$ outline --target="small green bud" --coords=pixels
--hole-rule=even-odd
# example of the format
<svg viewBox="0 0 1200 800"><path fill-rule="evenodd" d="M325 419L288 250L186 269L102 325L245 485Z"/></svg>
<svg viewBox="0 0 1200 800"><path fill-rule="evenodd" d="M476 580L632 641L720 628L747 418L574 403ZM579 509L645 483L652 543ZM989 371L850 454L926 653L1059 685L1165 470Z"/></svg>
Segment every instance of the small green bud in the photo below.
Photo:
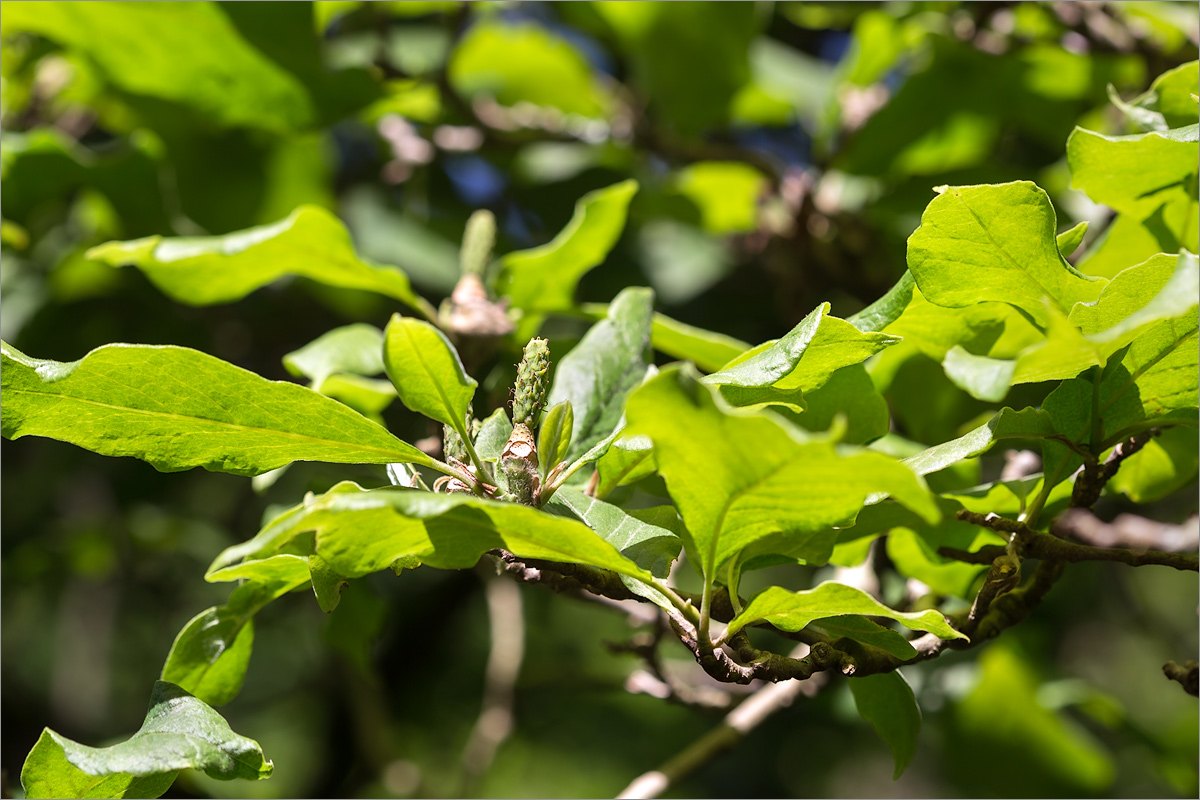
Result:
<svg viewBox="0 0 1200 800"><path fill-rule="evenodd" d="M519 365L515 386L513 406L513 425L523 424L530 427L534 425L538 413L545 402L550 364L548 343L545 339L533 338L525 347L522 361Z"/></svg>
<svg viewBox="0 0 1200 800"><path fill-rule="evenodd" d="M461 274L482 277L490 260L495 240L496 224L493 214L485 208L474 212L467 221L460 253L460 266Z"/></svg>
<svg viewBox="0 0 1200 800"><path fill-rule="evenodd" d="M501 454L500 465L505 475L508 491L516 502L527 505L537 505L540 482L537 450L532 432L526 425L517 423Z"/></svg>

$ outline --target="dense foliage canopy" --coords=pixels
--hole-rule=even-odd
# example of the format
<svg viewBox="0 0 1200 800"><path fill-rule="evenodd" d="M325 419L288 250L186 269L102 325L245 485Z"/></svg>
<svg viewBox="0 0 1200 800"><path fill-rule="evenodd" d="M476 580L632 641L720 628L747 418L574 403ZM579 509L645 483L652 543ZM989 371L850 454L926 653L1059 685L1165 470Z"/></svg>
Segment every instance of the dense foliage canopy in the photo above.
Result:
<svg viewBox="0 0 1200 800"><path fill-rule="evenodd" d="M1197 565L1199 23L1195 3L4 2L0 23L3 214L3 746L3 790L32 797L285 796L799 796L1196 796Z"/></svg>

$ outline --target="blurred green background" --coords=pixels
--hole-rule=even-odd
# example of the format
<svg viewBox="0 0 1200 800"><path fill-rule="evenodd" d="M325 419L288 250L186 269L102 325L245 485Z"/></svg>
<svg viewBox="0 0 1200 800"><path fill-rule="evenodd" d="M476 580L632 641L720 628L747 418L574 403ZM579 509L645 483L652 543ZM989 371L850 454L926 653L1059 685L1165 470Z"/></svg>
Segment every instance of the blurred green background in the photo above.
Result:
<svg viewBox="0 0 1200 800"><path fill-rule="evenodd" d="M455 286L460 232L473 209L491 208L500 223L499 253L548 242L585 192L634 176L641 184L624 234L607 262L584 278L581 300L607 302L625 285L652 285L666 314L755 343L783 334L822 300L843 317L876 299L903 273L905 245L936 185L1035 180L1052 195L1062 227L1089 219L1092 242L1110 214L1069 188L1064 143L1075 124L1108 133L1127 132L1105 95L1108 84L1128 98L1165 70L1197 57L1198 7L1190 2L918 3L6 3L0 15L2 85L3 338L31 356L69 361L108 341L194 346L273 379L288 379L280 358L338 324L385 321L397 307L382 297L295 280L279 282L234 305L194 308L170 302L136 270L115 270L82 257L97 242L146 236L219 234L281 219L302 202L330 207L347 223L363 256L402 267L435 304ZM489 636L483 573L423 570L356 581L330 618L303 592L279 600L259 615L255 652L242 695L221 711L276 762L275 778L256 784L181 777L174 796L609 796L680 750L722 718L625 690L637 660L606 649L635 631L620 612L524 586L525 660L515 691L516 730L478 783L463 783L462 750L479 711ZM1162 662L1196 657L1198 584L1193 574L1099 563L1074 567L1033 618L988 647L905 671L926 714L918 755L894 784L890 755L837 682L773 718L738 747L671 791L677 796L1197 796L1198 705L1160 674ZM163 475L138 460L105 458L53 441L3 441L2 705L4 790L19 793L19 766L44 725L91 745L125 737L140 725L150 688L176 632L199 610L224 601L229 588L203 582L204 568L223 547L253 535L265 513L345 477L380 486L383 469L298 464L260 494L243 478L197 471ZM985 408L952 388L935 360L908 352L887 390L895 427L913 440L938 443L958 434ZM1196 479L1149 511L1174 522L1196 511ZM431 432L397 403L383 417L409 442ZM563 350L583 332L579 321L551 320L545 332ZM814 571L795 570L771 578L802 586ZM884 596L905 591L885 569ZM508 384L502 368L489 381L494 396ZM686 651L666 648L683 670Z"/></svg>

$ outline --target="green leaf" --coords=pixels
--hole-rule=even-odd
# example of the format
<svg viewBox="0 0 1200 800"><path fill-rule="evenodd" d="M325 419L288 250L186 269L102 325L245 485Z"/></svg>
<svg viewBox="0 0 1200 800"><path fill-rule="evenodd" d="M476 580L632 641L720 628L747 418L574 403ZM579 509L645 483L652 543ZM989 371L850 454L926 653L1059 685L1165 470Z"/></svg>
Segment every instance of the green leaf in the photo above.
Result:
<svg viewBox="0 0 1200 800"><path fill-rule="evenodd" d="M915 754L917 739L921 725L921 713L912 690L898 670L854 679L848 682L861 718L871 724L893 753L894 765L893 780L899 779Z"/></svg>
<svg viewBox="0 0 1200 800"><path fill-rule="evenodd" d="M396 389L389 381L367 378L351 374L338 374L330 376L314 387L319 393L332 398L352 408L378 424L383 424L380 414L397 398Z"/></svg>
<svg viewBox="0 0 1200 800"><path fill-rule="evenodd" d="M1018 411L1005 407L986 423L958 438L929 448L913 456L904 459L903 463L919 475L926 475L939 471L955 463L984 453L998 441L1012 438L1025 439L1042 438L1055 435L1057 431L1049 415L1044 410L1029 408Z"/></svg>
<svg viewBox="0 0 1200 800"><path fill-rule="evenodd" d="M954 748L956 757L963 758L981 746L997 754L1001 760L977 765L971 770L1001 795L1014 796L1028 793L1030 785L1046 785L1042 781L1053 781L1063 794L1092 796L1107 793L1116 772L1113 756L1066 716L1046 708L1039 700L1039 687L1044 684L1033 668L1005 642L998 642L980 653L978 682L966 697L952 707L953 719L963 745ZM1034 784L1022 775L1014 775L1013 764L1019 764L1042 780Z"/></svg>
<svg viewBox="0 0 1200 800"><path fill-rule="evenodd" d="M467 438L466 417L478 382L468 376L456 351L443 333L427 322L394 314L385 331L384 363L387 373L405 406L416 412L450 426L462 436Z"/></svg>
<svg viewBox="0 0 1200 800"><path fill-rule="evenodd" d="M305 346L284 356L283 361L284 365L292 375L307 377L318 387L330 376L341 373L370 377L382 373L384 369L382 358L384 339L383 332L374 326L362 323L358 323L333 329Z"/></svg>
<svg viewBox="0 0 1200 800"><path fill-rule="evenodd" d="M809 628L827 634L835 640L843 637L878 648L903 660L910 660L918 654L914 647L899 633L861 616L851 615L844 615L821 619L809 624Z"/></svg>
<svg viewBox="0 0 1200 800"><path fill-rule="evenodd" d="M1185 485L1195 477L1200 461L1196 446L1196 432L1190 428L1175 427L1164 430L1133 455L1122 462L1118 472L1108 485L1111 490L1120 492L1136 503L1147 503L1162 499Z"/></svg>
<svg viewBox="0 0 1200 800"><path fill-rule="evenodd" d="M900 317L910 305L915 284L911 271L906 270L902 277L886 294L866 308L847 318L846 321L863 332L878 332L883 331Z"/></svg>
<svg viewBox="0 0 1200 800"><path fill-rule="evenodd" d="M626 398L643 380L652 358L650 345L654 295L650 289L629 288L622 291L609 306L607 318L595 324L575 347L556 364L548 402L553 405L569 400L574 413L574 424L568 456L572 461L616 430L624 410Z"/></svg>
<svg viewBox="0 0 1200 800"><path fill-rule="evenodd" d="M653 443L656 463L686 524L689 555L711 582L720 566L756 540L777 532L791 538L814 560L827 558L836 536L828 527L853 517L870 493L885 491L932 522L939 518L939 512L921 479L903 465L881 454L820 440L806 441L804 432L771 413L750 414L727 408L714 388L701 383L693 371L671 366L637 390L630 398L626 412L628 421L626 435L646 435Z"/></svg>
<svg viewBox="0 0 1200 800"><path fill-rule="evenodd" d="M670 530L644 521L615 506L587 496L580 490L565 486L557 490L550 504L566 509L585 523L602 538L639 566L660 578L666 578L673 562L679 555L682 545L680 538Z"/></svg>
<svg viewBox="0 0 1200 800"><path fill-rule="evenodd" d="M537 321L543 312L566 311L574 307L575 288L584 274L602 263L618 239L625 224L629 202L638 189L637 181L627 180L609 187L591 192L577 202L574 215L565 228L548 244L533 249L510 253L502 259L496 289L499 294L509 298L513 306Z"/></svg>
<svg viewBox="0 0 1200 800"><path fill-rule="evenodd" d="M596 468L599 474L599 478L595 494L599 499L604 499L611 491L619 486L635 482L655 472L652 442L647 436L622 436L616 439L603 455L596 460Z"/></svg>
<svg viewBox="0 0 1200 800"><path fill-rule="evenodd" d="M279 222L221 236L177 238L150 237L126 242L111 242L89 249L87 257L116 267L131 263L141 269L158 288L177 301L196 306L230 302L289 274L337 287L373 291L398 300L417 310L428 309L428 303L414 293L406 275L397 268L371 264L358 257L344 225L330 212L315 206L302 206Z"/></svg>
<svg viewBox="0 0 1200 800"><path fill-rule="evenodd" d="M1149 90L1128 104L1154 115L1153 123L1148 129L1163 131L1192 124L1196 120L1200 103L1196 98L1200 91L1200 62L1194 61L1164 72L1155 79Z"/></svg>
<svg viewBox="0 0 1200 800"><path fill-rule="evenodd" d="M318 554L310 554L308 558L312 586L320 607L325 613L330 614L336 609L340 602L342 590L349 585L348 581L333 569Z"/></svg>
<svg viewBox="0 0 1200 800"><path fill-rule="evenodd" d="M314 117L311 101L302 83L247 43L217 4L201 3L162 6L124 5L81 5L57 2L25 7L17 5L7 9L0 29L7 38L20 31L40 34L88 57L113 84L134 95L172 101L192 108L209 123L225 126L243 126L282 132L307 125Z"/></svg>
<svg viewBox="0 0 1200 800"><path fill-rule="evenodd" d="M68 760L62 742L70 742L48 728L44 728L39 738L25 760L21 774L22 785L27 798L160 798L172 785L180 771L174 770L143 776L136 776L126 773L91 775L80 770Z"/></svg>
<svg viewBox="0 0 1200 800"><path fill-rule="evenodd" d="M498 409L484 421L475 442L476 451L484 461L496 462L514 429L505 409Z"/></svg>
<svg viewBox="0 0 1200 800"><path fill-rule="evenodd" d="M208 470L254 476L297 460L342 463L431 463L431 458L345 406L296 384L270 381L204 353L175 346L106 345L71 363L32 359L4 343L3 348L3 435L9 439L33 434L66 441L104 455L140 457L162 471L178 471L201 465Z"/></svg>
<svg viewBox="0 0 1200 800"><path fill-rule="evenodd" d="M954 308L969 307L982 301L1003 301L1023 311L1041 326L1047 323L1047 312L1041 298L1048 297L1065 316L1076 302L1094 302L1107 282L1081 275L1062 258L1055 241L1056 217L1047 194L1033 183L1020 181L1007 184L947 187L925 209L920 227L908 240L908 265L923 296L934 304Z"/></svg>
<svg viewBox="0 0 1200 800"><path fill-rule="evenodd" d="M1086 220L1079 223L1067 230L1057 235L1056 242L1059 251L1064 258L1069 256L1078 248L1087 232L1088 228L1088 223Z"/></svg>
<svg viewBox="0 0 1200 800"><path fill-rule="evenodd" d="M551 469L565 459L571 443L571 437L574 421L572 406L568 399L551 407L540 424L538 436L538 451L543 477Z"/></svg>
<svg viewBox="0 0 1200 800"><path fill-rule="evenodd" d="M783 338L773 343L767 343L744 353L729 366L704 378L704 382L720 387L723 397L734 406L749 407L778 404L797 412L804 410L803 394L821 387L839 369L862 361L900 339L887 334L861 331L844 320L828 316L829 304L824 302Z"/></svg>
<svg viewBox="0 0 1200 800"><path fill-rule="evenodd" d="M85 747L46 728L22 768L21 778L27 797L156 797L165 792L180 769L199 769L212 778L259 780L270 776L273 768L256 742L236 734L215 710L172 683L156 681L144 725L127 741L104 748Z"/></svg>
<svg viewBox="0 0 1200 800"><path fill-rule="evenodd" d="M693 137L709 127L727 120L731 102L750 76L748 49L761 24L753 6L739 3L708 5L701 14L696 5L673 3L605 3L594 6L595 10L612 28L622 51L631 66L633 83L643 97L648 98L651 116L682 136Z"/></svg>
<svg viewBox="0 0 1200 800"><path fill-rule="evenodd" d="M997 534L974 525L951 519L944 519L938 526L904 527L894 528L887 533L886 552L898 572L907 578L913 578L923 583L937 594L962 598L968 601L973 601L977 578L987 569L986 565L970 564L940 556L937 551L939 547L951 547L973 553L983 545L1003 544L1004 540Z"/></svg>
<svg viewBox="0 0 1200 800"><path fill-rule="evenodd" d="M309 584L309 562L301 556L279 555L262 561L250 562L218 572L209 577L209 581L248 581L235 589L225 605L210 608L193 618L178 634L166 659L160 679L177 685L211 706L221 706L231 701L240 691L251 653L253 640L252 617L264 606L283 594Z"/></svg>
<svg viewBox="0 0 1200 800"><path fill-rule="evenodd" d="M211 570L240 558L261 558L276 552L301 532L316 531L316 553L343 577L354 578L387 568L399 558L411 558L433 567L452 569L470 568L488 550L502 548L522 557L586 564L648 582L651 576L581 523L525 506L485 500L462 494L444 495L404 488L365 490L345 482L321 497L316 497L272 520L253 540L221 553Z"/></svg>
<svg viewBox="0 0 1200 800"><path fill-rule="evenodd" d="M750 348L749 344L728 336L681 323L662 314L655 312L652 325L652 344L654 348L674 358L691 361L702 370L715 371Z"/></svg>
<svg viewBox="0 0 1200 800"><path fill-rule="evenodd" d="M674 175L674 189L694 203L699 210L704 229L716 235L751 232L757 228L758 200L767 181L761 172L745 163L732 161L701 161L690 164Z"/></svg>
<svg viewBox="0 0 1200 800"><path fill-rule="evenodd" d="M928 631L944 639L969 638L952 628L941 613L932 609L919 612L898 612L880 603L866 593L844 584L827 581L810 590L791 592L779 586L768 587L749 601L744 610L729 623L726 638L751 623L763 620L784 631L797 632L815 620L846 615L863 615L889 618L912 630Z"/></svg>
<svg viewBox="0 0 1200 800"><path fill-rule="evenodd" d="M795 423L811 431L826 431L832 427L839 416L845 419L846 426L841 441L852 444L866 443L888 433L890 419L887 402L876 388L862 363L837 369L821 387L805 394L806 410L798 414L784 409L781 413Z"/></svg>
<svg viewBox="0 0 1200 800"><path fill-rule="evenodd" d="M564 113L594 118L608 115L613 100L610 94L593 73L588 61L570 42L551 33L547 28L531 22L512 24L495 17L480 19L457 41L448 68L448 77L455 90L468 97L482 94L505 106L525 103L556 108Z"/></svg>
<svg viewBox="0 0 1200 800"><path fill-rule="evenodd" d="M1138 221L1148 234L1126 263L1147 258L1156 252L1175 252L1184 247L1195 253L1200 247L1200 231L1197 224L1196 151L1200 135L1200 126L1194 123L1185 128L1123 136L1107 136L1077 127L1068 139L1067 151L1072 187L1084 191L1090 198ZM1089 267L1093 254L1080 263Z"/></svg>

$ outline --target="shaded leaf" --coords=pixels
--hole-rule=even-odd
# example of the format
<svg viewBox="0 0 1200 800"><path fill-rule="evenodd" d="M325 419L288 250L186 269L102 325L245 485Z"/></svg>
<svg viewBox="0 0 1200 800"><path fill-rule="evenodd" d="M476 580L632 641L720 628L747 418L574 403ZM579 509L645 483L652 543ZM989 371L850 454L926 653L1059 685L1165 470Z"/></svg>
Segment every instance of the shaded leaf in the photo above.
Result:
<svg viewBox="0 0 1200 800"><path fill-rule="evenodd" d="M485 461L496 461L499 457L513 430L513 426L505 409L499 408L483 422L481 429L474 443L478 454Z"/></svg>
<svg viewBox="0 0 1200 800"><path fill-rule="evenodd" d="M846 319L853 326L864 332L878 332L883 331L900 317L910 304L915 284L911 271L906 270L900 280L879 299L867 307Z"/></svg>
<svg viewBox="0 0 1200 800"><path fill-rule="evenodd" d="M162 471L177 471L199 466L214 471L254 476L297 460L342 463L430 463L431 458L345 406L296 384L270 381L204 353L176 346L105 345L72 364L33 359L3 344L3 436L11 438L34 434L69 442L105 455L139 457Z"/></svg>
<svg viewBox="0 0 1200 800"><path fill-rule="evenodd" d="M653 291L643 288L629 288L622 291L609 306L607 318L595 324L582 339L555 367L553 383L547 401L553 405L569 400L574 414L574 424L568 456L573 460L616 430L624 410L626 398L643 380L651 360L650 344L653 309Z"/></svg>
<svg viewBox="0 0 1200 800"><path fill-rule="evenodd" d="M653 444L647 436L622 436L616 439L603 455L596 460L596 469L600 473L595 495L600 499L604 499L611 491L619 486L632 483L653 473L655 469L653 454Z"/></svg>
<svg viewBox="0 0 1200 800"><path fill-rule="evenodd" d="M183 769L197 769L218 780L244 779L259 780L270 776L273 768L255 741L235 734L224 719L209 706L172 683L156 681L144 723L137 733L124 742L104 748L85 747L46 728L23 766L21 778L28 797L157 797L170 786L172 777ZM64 761L71 766L66 771L62 768ZM103 779L89 782L88 777Z"/></svg>
<svg viewBox="0 0 1200 800"><path fill-rule="evenodd" d="M840 440L850 444L863 444L888 433L890 418L887 403L876 387L862 364L855 364L836 370L822 386L805 394L805 411L798 413L782 410L782 414L797 424L811 431L828 431L840 415L845 419L845 427Z"/></svg>
<svg viewBox="0 0 1200 800"><path fill-rule="evenodd" d="M1076 250L1077 250L1088 230L1088 223L1086 220L1079 223L1067 230L1057 235L1056 240L1056 244L1061 254L1064 258L1069 256Z"/></svg>
<svg viewBox="0 0 1200 800"><path fill-rule="evenodd" d="M207 305L234 301L286 275L301 276L336 287L373 291L399 300L417 311L429 305L415 294L406 275L394 267L371 264L357 257L349 235L342 223L328 211L315 206L301 206L282 221L221 236L175 238L151 237L125 242L111 242L89 249L86 257L115 266L134 264L161 290L175 300L192 305Z"/></svg>
<svg viewBox="0 0 1200 800"><path fill-rule="evenodd" d="M797 632L815 620L846 615L859 615L887 617L910 629L931 632L944 639L968 638L951 627L941 612L932 609L920 612L898 612L880 603L866 593L844 584L827 581L810 590L792 592L777 586L768 587L749 601L744 610L730 622L726 638L751 623L762 620L786 632Z"/></svg>
<svg viewBox="0 0 1200 800"><path fill-rule="evenodd" d="M921 725L921 714L912 690L898 670L854 679L849 684L858 711L861 717L871 724L893 753L894 765L893 781L898 779L905 770L915 754L917 739Z"/></svg>
<svg viewBox="0 0 1200 800"><path fill-rule="evenodd" d="M307 557L311 578L311 583L319 605L324 612L328 614L333 612L340 602L342 590L349 585L345 578L333 570L318 554L312 554Z"/></svg>
<svg viewBox="0 0 1200 800"><path fill-rule="evenodd" d="M809 628L818 630L836 639L843 637L878 648L903 660L908 660L916 656L917 652L908 641L898 632L874 622L864 617L855 615L844 615L821 619L809 624Z"/></svg>
<svg viewBox="0 0 1200 800"><path fill-rule="evenodd" d="M421 320L394 314L385 330L384 362L388 376L396 388L402 403L412 410L450 426L463 437L467 437L466 417L478 382L467 375L458 354L444 334L434 326Z"/></svg>
<svg viewBox="0 0 1200 800"><path fill-rule="evenodd" d="M314 112L304 85L245 41L217 4L142 5L82 4L57 2L25 7L18 5L6 9L1 29L7 37L18 31L37 33L86 54L113 83L131 94L164 99L188 106L208 120L224 126L246 126L281 132L309 124Z"/></svg>
<svg viewBox="0 0 1200 800"><path fill-rule="evenodd" d="M652 344L655 349L674 358L692 361L699 368L709 372L718 370L742 353L750 349L750 345L731 337L685 324L655 312L652 325Z"/></svg>
<svg viewBox="0 0 1200 800"><path fill-rule="evenodd" d="M572 487L562 487L555 494L550 503L567 509L605 540L614 546L625 556L657 577L664 578L669 574L672 562L678 557L682 547L681 539L670 530L635 517L618 507L587 496L581 491Z"/></svg>
<svg viewBox="0 0 1200 800"><path fill-rule="evenodd" d="M333 329L302 348L284 355L283 362L290 374L309 378L315 386L319 386L330 376L341 373L370 377L382 373L384 369L382 358L384 343L384 333L375 327L362 322Z"/></svg>

